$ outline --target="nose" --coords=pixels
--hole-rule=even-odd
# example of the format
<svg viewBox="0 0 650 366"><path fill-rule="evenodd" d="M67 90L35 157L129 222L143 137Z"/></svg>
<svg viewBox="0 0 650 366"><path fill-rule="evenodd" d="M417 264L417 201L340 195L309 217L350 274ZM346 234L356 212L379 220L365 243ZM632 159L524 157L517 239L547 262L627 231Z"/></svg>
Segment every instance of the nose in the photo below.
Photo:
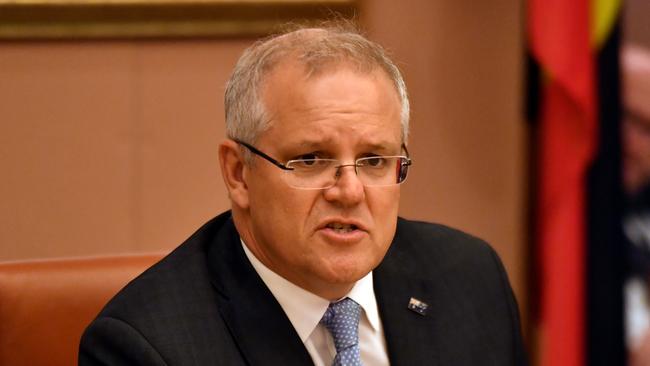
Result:
<svg viewBox="0 0 650 366"><path fill-rule="evenodd" d="M335 185L325 190L324 195L326 200L337 203L343 206L347 207L356 205L363 201L365 197L365 193L363 184L356 173L355 166L353 165L343 165L338 167L337 178Z"/></svg>

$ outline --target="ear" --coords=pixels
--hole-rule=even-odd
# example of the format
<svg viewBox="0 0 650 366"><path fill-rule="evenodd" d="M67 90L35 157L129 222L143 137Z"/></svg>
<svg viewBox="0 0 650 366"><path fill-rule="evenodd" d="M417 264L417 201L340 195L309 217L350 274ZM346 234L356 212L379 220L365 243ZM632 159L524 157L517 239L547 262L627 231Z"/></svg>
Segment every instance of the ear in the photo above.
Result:
<svg viewBox="0 0 650 366"><path fill-rule="evenodd" d="M240 149L237 143L231 140L227 140L219 145L219 161L222 175L232 203L243 209L248 209L249 205L249 196L248 187L245 179L247 167L245 163Z"/></svg>

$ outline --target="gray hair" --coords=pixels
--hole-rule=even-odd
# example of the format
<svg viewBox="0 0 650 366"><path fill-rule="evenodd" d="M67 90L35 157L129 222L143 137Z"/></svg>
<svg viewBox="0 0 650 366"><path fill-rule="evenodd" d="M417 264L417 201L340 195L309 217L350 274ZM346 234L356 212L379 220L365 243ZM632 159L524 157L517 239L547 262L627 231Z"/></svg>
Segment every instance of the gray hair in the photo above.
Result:
<svg viewBox="0 0 650 366"><path fill-rule="evenodd" d="M260 95L260 89L265 77L279 62L288 57L295 58L306 67L308 75L314 75L322 72L324 67L332 65L337 66L344 63L354 65L360 72L371 72L378 67L386 73L393 83L401 101L401 131L402 143L407 141L409 126L409 102L405 83L397 66L390 60L381 46L365 38L349 23L337 23L320 28L303 28L274 36L257 42L246 50L238 61L227 84L225 94L226 133L229 138L254 144L258 138L268 127L265 107Z"/></svg>

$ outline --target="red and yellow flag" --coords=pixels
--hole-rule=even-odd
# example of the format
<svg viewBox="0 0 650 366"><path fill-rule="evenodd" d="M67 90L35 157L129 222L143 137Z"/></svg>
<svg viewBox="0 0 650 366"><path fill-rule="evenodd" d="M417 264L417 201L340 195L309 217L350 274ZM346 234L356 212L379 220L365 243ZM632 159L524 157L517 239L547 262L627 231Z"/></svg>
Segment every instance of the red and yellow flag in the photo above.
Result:
<svg viewBox="0 0 650 366"><path fill-rule="evenodd" d="M585 0L529 0L528 5L528 39L530 51L542 72L538 119L538 184L536 221L537 245L535 255L539 272L539 302L538 326L540 366L572 366L585 365L586 310L586 195L585 190L588 169L594 158L598 142L598 113L596 59L599 46L610 30L617 16L619 2L612 0L593 1Z"/></svg>

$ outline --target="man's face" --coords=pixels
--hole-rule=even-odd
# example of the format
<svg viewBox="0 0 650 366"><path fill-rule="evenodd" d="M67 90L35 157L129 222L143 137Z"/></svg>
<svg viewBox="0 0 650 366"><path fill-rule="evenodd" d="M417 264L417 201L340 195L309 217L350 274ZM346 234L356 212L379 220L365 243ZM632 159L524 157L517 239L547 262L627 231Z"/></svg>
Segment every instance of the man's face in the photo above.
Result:
<svg viewBox="0 0 650 366"><path fill-rule="evenodd" d="M650 118L646 115L628 113L624 116L623 123L623 176L626 190L628 194L634 194L650 183Z"/></svg>
<svg viewBox="0 0 650 366"><path fill-rule="evenodd" d="M243 171L249 194L249 222L242 235L248 246L265 265L291 282L323 297L332 299L344 295L356 281L375 268L382 260L395 234L400 191L399 186L377 187L364 187L351 166L342 168L336 186L322 190L303 190L290 187L282 178L283 171L263 159L256 157L253 164ZM345 66L329 69L322 73L307 79L303 67L289 60L275 67L265 81L262 93L271 126L256 142L257 148L282 162L314 154L320 157L338 159L344 164L352 164L356 159L372 155L401 155L400 101L392 83L381 70L361 74Z"/></svg>

